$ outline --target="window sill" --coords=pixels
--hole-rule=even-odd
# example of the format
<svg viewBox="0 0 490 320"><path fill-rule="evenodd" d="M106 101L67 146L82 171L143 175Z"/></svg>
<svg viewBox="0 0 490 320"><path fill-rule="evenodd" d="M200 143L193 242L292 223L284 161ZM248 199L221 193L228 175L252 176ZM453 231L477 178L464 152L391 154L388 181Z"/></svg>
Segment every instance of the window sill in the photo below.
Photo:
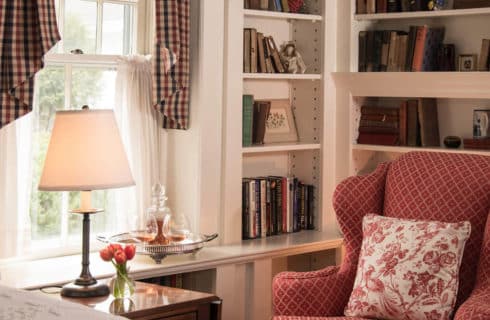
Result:
<svg viewBox="0 0 490 320"><path fill-rule="evenodd" d="M130 262L131 274L136 279L141 279L180 273L211 269L224 265L231 264L245 263L264 258L275 258L306 253L339 248L344 241L340 236L318 231L303 231L299 233L277 236L264 239L249 240L232 245L207 246L195 255L168 256L160 265L155 264L149 256L137 255L135 259ZM26 289L37 289L41 287L60 285L71 281L77 277L80 271L81 255L71 255L62 257L6 264L0 265L0 285ZM97 252L93 252L90 256L92 275L98 279L107 278L114 274L114 269L112 265L100 259Z"/></svg>

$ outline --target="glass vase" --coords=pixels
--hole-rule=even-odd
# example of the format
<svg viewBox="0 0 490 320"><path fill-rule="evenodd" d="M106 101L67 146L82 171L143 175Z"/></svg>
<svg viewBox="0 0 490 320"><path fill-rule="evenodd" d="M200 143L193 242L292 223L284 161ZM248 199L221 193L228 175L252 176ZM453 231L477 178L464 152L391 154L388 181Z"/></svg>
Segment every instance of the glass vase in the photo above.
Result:
<svg viewBox="0 0 490 320"><path fill-rule="evenodd" d="M135 283L131 276L123 272L117 271L115 275L111 278L109 286L111 292L115 299L119 299L130 298L134 293L135 287Z"/></svg>

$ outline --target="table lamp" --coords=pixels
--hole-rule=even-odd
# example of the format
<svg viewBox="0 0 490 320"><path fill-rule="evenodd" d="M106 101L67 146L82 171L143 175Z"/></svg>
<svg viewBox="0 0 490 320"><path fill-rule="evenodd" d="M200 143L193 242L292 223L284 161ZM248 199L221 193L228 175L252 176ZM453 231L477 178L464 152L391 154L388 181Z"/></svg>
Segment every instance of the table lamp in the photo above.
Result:
<svg viewBox="0 0 490 320"><path fill-rule="evenodd" d="M107 285L99 283L91 274L89 268L90 215L104 210L91 207L91 191L95 190L124 187L134 185L134 182L116 122L113 110L89 110L85 107L79 111L60 111L56 113L54 125L38 190L47 191L81 191L81 197L80 208L71 210L71 213L83 215L82 256L82 270L80 276L73 282L62 287L61 295L67 297L92 297L108 295L110 290Z"/></svg>

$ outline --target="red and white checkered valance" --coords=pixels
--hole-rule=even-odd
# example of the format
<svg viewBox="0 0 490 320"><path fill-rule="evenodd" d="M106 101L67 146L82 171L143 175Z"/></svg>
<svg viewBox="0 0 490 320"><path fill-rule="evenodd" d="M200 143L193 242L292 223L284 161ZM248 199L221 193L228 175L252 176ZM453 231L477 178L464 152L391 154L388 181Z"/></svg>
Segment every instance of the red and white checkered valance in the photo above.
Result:
<svg viewBox="0 0 490 320"><path fill-rule="evenodd" d="M34 83L34 76L43 66L43 56L61 39L57 27L54 0L0 0L0 128L31 111L32 107Z"/></svg>

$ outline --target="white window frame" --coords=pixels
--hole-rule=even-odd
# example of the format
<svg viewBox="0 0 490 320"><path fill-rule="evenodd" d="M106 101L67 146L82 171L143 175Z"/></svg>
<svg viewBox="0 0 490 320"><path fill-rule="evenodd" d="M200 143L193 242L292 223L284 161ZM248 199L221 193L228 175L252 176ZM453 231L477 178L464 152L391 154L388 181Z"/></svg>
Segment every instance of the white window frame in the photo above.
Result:
<svg viewBox="0 0 490 320"><path fill-rule="evenodd" d="M131 22L133 25L133 37L131 53L148 54L151 50L154 23L153 12L153 0L84 0L97 3L97 37L96 52L100 52L102 37L103 7L103 3L128 4L134 4L134 9L133 18ZM94 54L82 54L60 53L57 52L45 54L44 61L47 67L51 66L64 67L65 84L64 95L64 109L71 108L72 71L74 67L100 68L107 70L115 70L120 55ZM61 229L59 241L61 244L59 247L49 250L49 254L39 254L29 253L19 258L22 260L44 257L61 256L78 253L80 250L80 245L69 245L68 224L68 210L71 208L66 208L68 192L64 192L62 197L61 218ZM63 34L64 14L64 0L56 0L58 7L58 25L61 36ZM31 242L31 249L49 246L54 240L36 240L37 245ZM95 241L91 241L91 246L92 252L101 246ZM62 46L59 46L59 52L63 52Z"/></svg>

